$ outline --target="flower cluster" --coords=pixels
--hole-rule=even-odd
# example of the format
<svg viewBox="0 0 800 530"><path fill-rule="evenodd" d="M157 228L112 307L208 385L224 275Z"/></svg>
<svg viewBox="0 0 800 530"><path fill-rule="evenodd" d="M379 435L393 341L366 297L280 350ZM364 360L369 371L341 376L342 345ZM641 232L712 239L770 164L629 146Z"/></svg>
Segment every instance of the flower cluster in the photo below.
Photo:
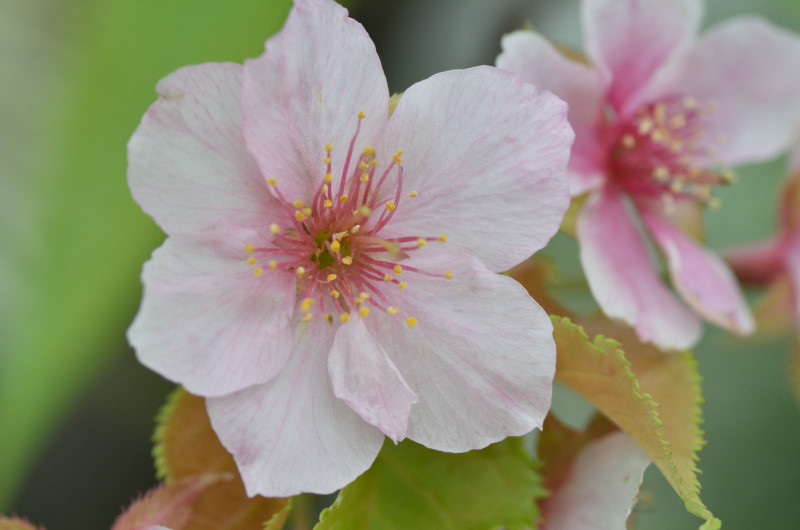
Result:
<svg viewBox="0 0 800 530"><path fill-rule="evenodd" d="M465 452L541 428L550 407L557 352L550 318L518 282L502 274L544 247L560 226L572 198L580 259L592 294L606 316L632 325L639 340L668 352L692 347L702 337L701 317L738 335L751 334L756 326L735 277L725 262L686 232L687 218L720 206L717 188L733 183L735 166L776 157L791 146L800 120L800 38L751 16L727 22L695 38L702 14L701 0L583 0L586 53L565 55L538 34L524 29L505 36L495 65L438 73L391 99L376 51L365 30L332 0L297 0L282 30L267 42L264 53L242 65L222 63L185 67L159 82L157 99L130 140L128 179L134 198L169 236L144 267L142 305L128 335L140 362L203 398L215 433L234 458L248 495L287 496L302 492L329 493L349 484L370 467L388 436L395 444L406 438L438 451ZM624 525L650 455L621 432L591 438L544 506L549 528L577 528L582 516ZM757 271L767 261L799 282L796 220L788 222L769 255L745 253L732 260L738 271ZM662 280L654 249L660 250L678 298Z"/></svg>

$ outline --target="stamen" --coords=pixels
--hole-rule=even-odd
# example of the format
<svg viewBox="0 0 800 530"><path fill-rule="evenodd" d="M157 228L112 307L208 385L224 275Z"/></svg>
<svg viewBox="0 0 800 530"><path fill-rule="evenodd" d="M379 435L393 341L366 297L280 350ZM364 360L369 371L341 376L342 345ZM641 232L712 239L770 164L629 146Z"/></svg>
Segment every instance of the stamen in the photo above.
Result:
<svg viewBox="0 0 800 530"><path fill-rule="evenodd" d="M255 246L250 243L246 243L244 247L245 252L250 253L252 253L253 252L255 248L253 247Z"/></svg>
<svg viewBox="0 0 800 530"><path fill-rule="evenodd" d="M255 277L259 277L263 275L263 268L259 267L257 267L253 269L253 274Z"/></svg>
<svg viewBox="0 0 800 530"><path fill-rule="evenodd" d="M273 222L270 226L270 232L274 235L276 235L280 233L280 227L278 224L274 223Z"/></svg>
<svg viewBox="0 0 800 530"><path fill-rule="evenodd" d="M413 328L414 327L417 325L417 319L414 317L407 317L405 321L408 326L409 327Z"/></svg>

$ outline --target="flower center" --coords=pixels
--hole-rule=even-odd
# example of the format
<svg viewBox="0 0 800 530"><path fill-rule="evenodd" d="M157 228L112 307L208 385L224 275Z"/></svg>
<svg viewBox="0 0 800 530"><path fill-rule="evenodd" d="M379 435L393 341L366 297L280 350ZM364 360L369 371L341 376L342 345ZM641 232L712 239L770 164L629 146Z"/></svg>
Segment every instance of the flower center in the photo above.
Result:
<svg viewBox="0 0 800 530"><path fill-rule="evenodd" d="M338 185L334 185L330 155L334 146L327 144L322 160L327 168L310 203L298 199L289 201L281 192L277 179L269 178L267 183L282 206L278 221L270 225L269 245L259 248L249 243L244 246L254 277L261 277L266 271L287 272L297 276L297 292L305 322L311 321L315 312L321 314L327 322L333 323L335 313L341 323L347 322L353 310L365 318L373 307L394 316L402 310L391 302L393 289L407 289L409 273L450 279L454 275L450 271L436 274L400 264L410 253L435 241L446 242L446 236L428 237L412 236L383 238L379 233L391 220L403 199L417 197L417 190L403 195L402 150L398 150L382 171L375 149L368 145L355 157L355 147L364 113L358 114L358 125L350 143ZM417 322L414 316L406 316L405 323L412 328Z"/></svg>
<svg viewBox="0 0 800 530"><path fill-rule="evenodd" d="M716 161L714 148L708 145L722 143L724 138L716 138L713 142L709 142L704 124L707 115L716 111L716 105L712 103L703 105L692 97L671 96L644 106L630 119L613 124L609 129L610 142L607 161L610 173L617 182L630 193L661 197L667 200L682 196L695 198L713 208L719 207L719 200L712 196L713 186L732 183L734 175Z"/></svg>

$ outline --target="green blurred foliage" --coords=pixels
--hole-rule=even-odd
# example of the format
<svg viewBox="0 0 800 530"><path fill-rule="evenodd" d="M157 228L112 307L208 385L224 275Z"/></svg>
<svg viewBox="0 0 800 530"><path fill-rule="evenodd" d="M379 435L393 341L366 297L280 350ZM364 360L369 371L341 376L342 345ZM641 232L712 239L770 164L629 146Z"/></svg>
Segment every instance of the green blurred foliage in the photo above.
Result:
<svg viewBox="0 0 800 530"><path fill-rule="evenodd" d="M84 0L63 10L61 42L73 49L57 90L47 92L53 100L30 102L35 105L46 105L50 112L38 118L43 142L27 153L42 163L29 165L9 178L32 183L28 198L42 214L36 219L37 251L25 265L22 278L15 280L28 287L14 298L2 344L0 388L0 511L8 504L16 484L45 439L72 404L78 391L99 372L129 318L139 292L138 275L143 261L163 237L132 201L126 182L126 143L150 103L155 100L154 86L160 78L183 65L211 61L239 61L261 53L263 41L281 26L291 3L287 0L224 2L209 0L132 0L116 1ZM58 0L36 4L45 17Z"/></svg>

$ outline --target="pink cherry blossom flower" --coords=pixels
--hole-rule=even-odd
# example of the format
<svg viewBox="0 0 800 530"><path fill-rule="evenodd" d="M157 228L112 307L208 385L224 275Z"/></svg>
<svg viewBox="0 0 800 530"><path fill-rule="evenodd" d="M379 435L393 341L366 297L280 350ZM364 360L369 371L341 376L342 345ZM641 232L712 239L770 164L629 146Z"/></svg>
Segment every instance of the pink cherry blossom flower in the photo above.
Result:
<svg viewBox="0 0 800 530"><path fill-rule="evenodd" d="M800 145L798 145L790 157L789 170L790 177L783 188L778 212L778 228L776 234L764 241L741 246L725 255L727 260L741 281L748 284L759 285L772 284L778 296L770 297L770 304L760 306L769 313L761 315L765 318L772 318L771 313L778 312L782 315L774 315L775 320L787 320L786 315L793 319L796 330L800 333Z"/></svg>
<svg viewBox="0 0 800 530"><path fill-rule="evenodd" d="M652 261L646 233L664 253L674 287L692 309L710 321L739 334L751 333L754 322L731 273L719 258L673 227L671 215L690 201L714 205L713 187L730 181L729 166L771 158L787 148L792 129L800 114L800 39L756 17L744 17L721 24L696 41L695 36L702 14L702 0L583 0L582 15L589 65L567 59L543 38L527 30L505 35L497 66L519 73L525 80L554 92L570 103L569 119L577 134L569 166L571 194L591 193L577 220L580 257L593 294L606 314L634 325L640 338L666 348L690 348L701 336L701 322L663 283Z"/></svg>
<svg viewBox="0 0 800 530"><path fill-rule="evenodd" d="M128 337L142 363L206 399L212 426L236 460L249 493L283 497L303 491L325 493L346 485L370 466L387 435L396 442L406 437L436 450L464 452L540 427L550 403L555 354L549 318L518 283L495 273L508 269L544 246L556 230L569 201L566 167L573 136L562 100L526 84L512 74L488 67L441 73L408 88L389 120L389 92L375 48L363 28L332 0L297 0L282 31L267 42L265 54L244 64L209 64L181 69L158 83L159 100L150 108L129 144L129 181L134 197L169 236L143 269L144 297Z"/></svg>
<svg viewBox="0 0 800 530"><path fill-rule="evenodd" d="M544 524L540 526L541 530L585 530L626 528L626 522L637 500L644 473L650 461L647 456L631 438L619 430L606 435L586 445L577 456L564 480L542 504Z"/></svg>

